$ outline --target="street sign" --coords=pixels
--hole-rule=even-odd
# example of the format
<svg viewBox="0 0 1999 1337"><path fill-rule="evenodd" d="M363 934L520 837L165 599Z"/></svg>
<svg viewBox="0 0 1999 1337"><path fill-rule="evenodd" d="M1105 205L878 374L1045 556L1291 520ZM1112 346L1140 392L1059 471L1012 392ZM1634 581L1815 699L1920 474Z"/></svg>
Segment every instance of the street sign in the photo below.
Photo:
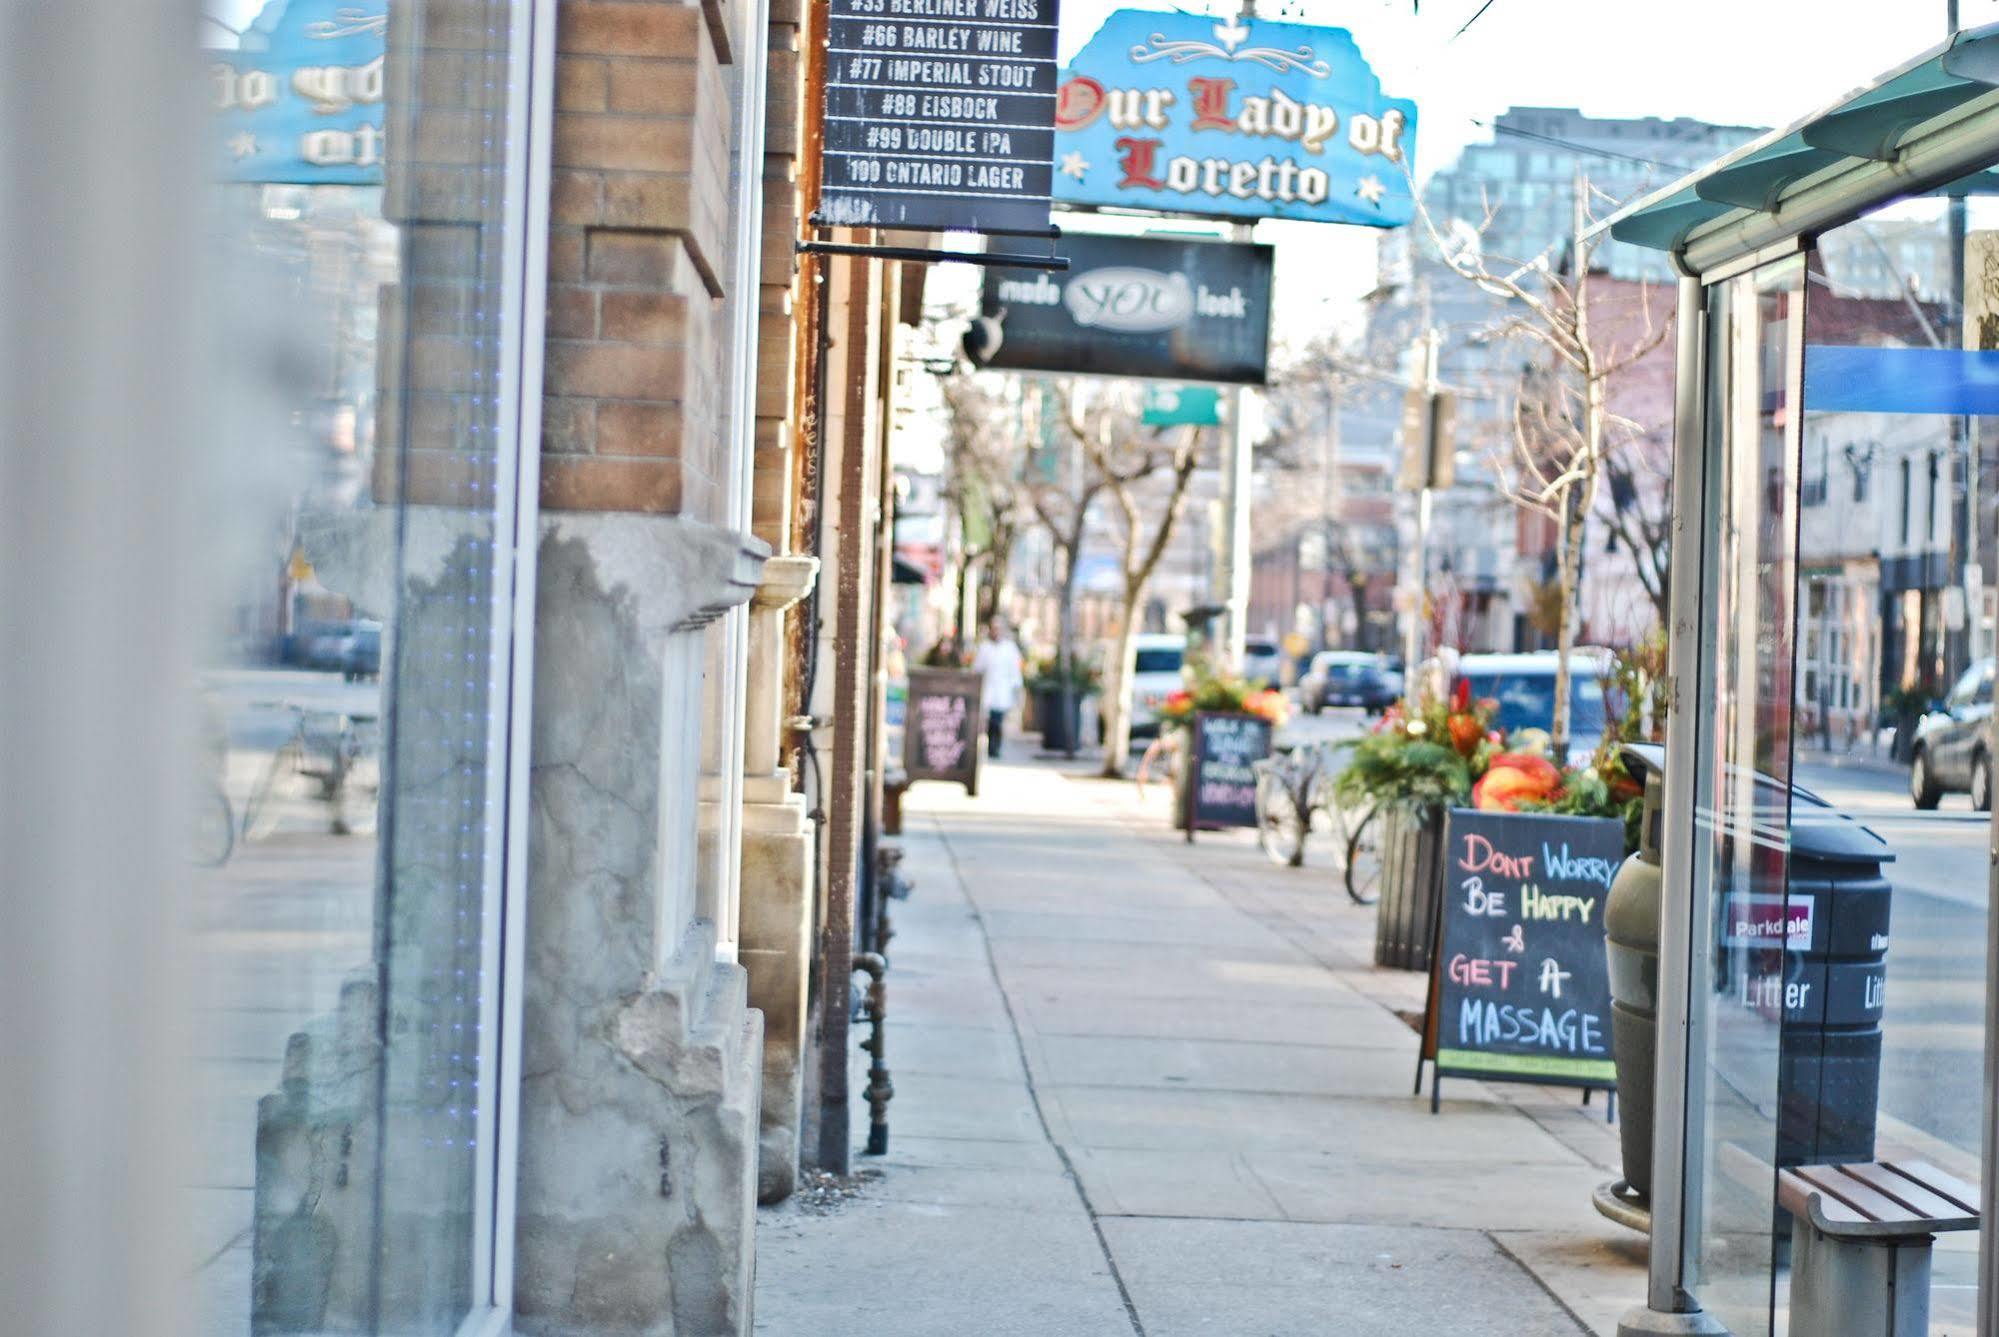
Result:
<svg viewBox="0 0 1999 1337"><path fill-rule="evenodd" d="M1066 273L1004 268L986 270L981 311L1001 320L1004 338L986 365L1000 369L1263 385L1267 378L1272 256L1270 246L1178 237L1070 234L1060 244L1072 265Z"/></svg>
<svg viewBox="0 0 1999 1337"><path fill-rule="evenodd" d="M1113 12L1064 73L1056 106L1056 199L1060 203L1237 218L1277 217L1384 227L1403 226L1414 216L1410 186L1416 123L1415 103L1387 96L1347 30L1283 22L1128 9Z"/></svg>
<svg viewBox="0 0 1999 1337"><path fill-rule="evenodd" d="M1044 232L1049 226L1056 87L1057 0L831 0L819 218L826 224L936 230Z"/></svg>
<svg viewBox="0 0 1999 1337"><path fill-rule="evenodd" d="M206 51L220 178L229 182L380 185L386 153L383 94L387 0L269 0L234 47Z"/></svg>
<svg viewBox="0 0 1999 1337"><path fill-rule="evenodd" d="M1221 422L1219 390L1212 386L1202 386L1162 384L1146 386L1142 411L1142 423L1148 426L1218 426Z"/></svg>

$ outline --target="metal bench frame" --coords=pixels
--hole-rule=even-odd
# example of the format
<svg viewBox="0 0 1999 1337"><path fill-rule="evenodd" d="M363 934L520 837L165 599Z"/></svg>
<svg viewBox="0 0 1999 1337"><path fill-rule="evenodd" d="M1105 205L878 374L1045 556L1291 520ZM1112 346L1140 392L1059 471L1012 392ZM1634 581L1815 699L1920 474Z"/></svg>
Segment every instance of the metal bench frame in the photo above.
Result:
<svg viewBox="0 0 1999 1337"><path fill-rule="evenodd" d="M1925 1337L1929 1330L1931 1250L1935 1234L1979 1227L1978 1190L1922 1161L1796 1167L1779 1173L1778 1202L1793 1215L1790 1332L1822 1337Z"/></svg>

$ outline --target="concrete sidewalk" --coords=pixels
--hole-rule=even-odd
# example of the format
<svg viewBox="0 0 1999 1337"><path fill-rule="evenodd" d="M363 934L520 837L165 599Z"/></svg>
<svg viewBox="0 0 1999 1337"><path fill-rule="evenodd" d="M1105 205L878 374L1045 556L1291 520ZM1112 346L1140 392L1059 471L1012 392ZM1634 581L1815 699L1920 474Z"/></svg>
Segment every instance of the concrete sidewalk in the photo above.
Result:
<svg viewBox="0 0 1999 1337"><path fill-rule="evenodd" d="M1589 1192L1617 1174L1615 1132L1569 1091L1448 1081L1440 1117L1410 1094L1417 1038L1395 1011L1422 1007L1422 979L1372 967L1372 911L1350 906L1326 870L1273 868L1245 832L1205 835L1190 848L1168 826L1165 795L1026 763L989 768L978 799L930 784L908 794L906 848L917 891L897 909L889 987L889 1061L895 1084L889 1156L854 1160L870 1176L835 1210L793 1203L763 1212L756 1303L759 1332L771 1334L1212 1334L1606 1333L1643 1292L1644 1241L1595 1215Z"/></svg>

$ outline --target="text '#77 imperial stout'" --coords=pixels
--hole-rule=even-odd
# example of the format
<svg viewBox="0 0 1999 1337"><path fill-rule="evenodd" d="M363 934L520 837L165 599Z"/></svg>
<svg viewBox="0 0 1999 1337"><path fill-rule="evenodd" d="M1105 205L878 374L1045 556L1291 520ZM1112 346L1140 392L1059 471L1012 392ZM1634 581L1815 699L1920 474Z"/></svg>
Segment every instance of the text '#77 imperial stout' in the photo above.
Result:
<svg viewBox="0 0 1999 1337"><path fill-rule="evenodd" d="M1057 20L1055 0L831 0L820 221L830 225L1034 233L1047 230L1053 177Z"/></svg>

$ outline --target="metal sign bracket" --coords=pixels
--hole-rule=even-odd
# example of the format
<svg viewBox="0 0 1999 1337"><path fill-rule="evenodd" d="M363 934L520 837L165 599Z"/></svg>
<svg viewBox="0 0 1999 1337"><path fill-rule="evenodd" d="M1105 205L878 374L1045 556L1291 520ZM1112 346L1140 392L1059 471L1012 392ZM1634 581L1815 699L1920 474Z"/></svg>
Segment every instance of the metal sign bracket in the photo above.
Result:
<svg viewBox="0 0 1999 1337"><path fill-rule="evenodd" d="M981 229L979 235L1044 238L1049 242L1050 252L1046 255L1000 252L969 252L919 247L889 246L801 239L794 244L797 253L857 256L882 259L939 263L962 263L985 266L1065 271L1071 266L1068 257L1054 254L1054 247L1063 234L1058 226L1040 230ZM815 214L807 222L817 231L826 231L835 226Z"/></svg>

